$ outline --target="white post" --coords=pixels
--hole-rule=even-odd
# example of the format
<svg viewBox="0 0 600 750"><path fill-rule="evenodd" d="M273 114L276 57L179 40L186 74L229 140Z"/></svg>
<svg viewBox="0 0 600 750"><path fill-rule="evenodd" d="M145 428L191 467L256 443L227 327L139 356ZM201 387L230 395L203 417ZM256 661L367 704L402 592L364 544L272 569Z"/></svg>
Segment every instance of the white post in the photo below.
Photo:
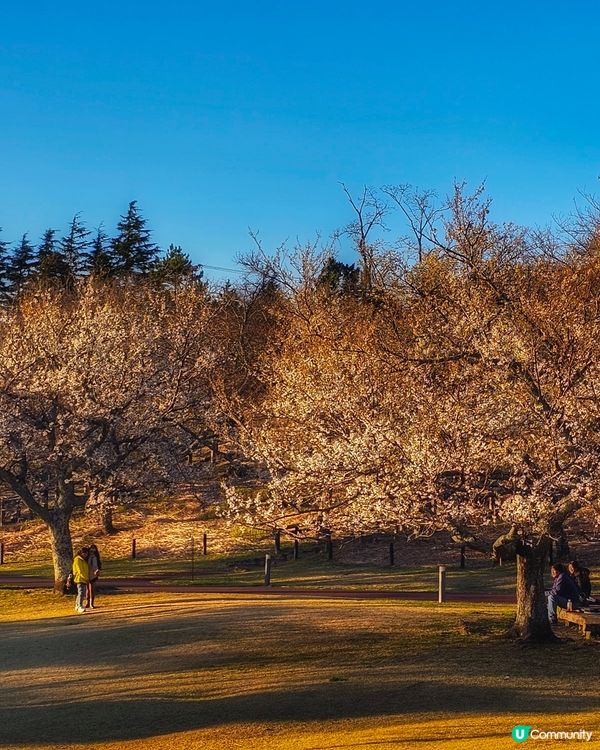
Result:
<svg viewBox="0 0 600 750"><path fill-rule="evenodd" d="M438 603L445 603L446 583L446 566L440 565L438 571Z"/></svg>

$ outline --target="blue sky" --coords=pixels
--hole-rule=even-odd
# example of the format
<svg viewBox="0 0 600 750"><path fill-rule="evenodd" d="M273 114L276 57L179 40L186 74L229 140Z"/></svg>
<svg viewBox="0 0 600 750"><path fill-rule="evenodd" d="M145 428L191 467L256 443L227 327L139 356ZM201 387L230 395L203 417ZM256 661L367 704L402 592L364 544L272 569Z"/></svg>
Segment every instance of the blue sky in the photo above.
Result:
<svg viewBox="0 0 600 750"><path fill-rule="evenodd" d="M454 180L486 181L497 218L538 225L570 211L579 190L597 192L600 169L600 105L597 48L600 8L597 4L430 2L419 9L415 3L383 1L371 7L354 0L287 2L155 2L51 3L37 1L3 8L0 44L0 223L8 240L28 231L35 240L48 225L62 229L77 210L92 228L102 221L110 232L130 199L137 199L160 244L180 243L197 262L231 267L238 253L249 248L248 227L259 230L266 247L329 234L352 218L339 182L358 192L364 184L410 183L448 194Z"/></svg>

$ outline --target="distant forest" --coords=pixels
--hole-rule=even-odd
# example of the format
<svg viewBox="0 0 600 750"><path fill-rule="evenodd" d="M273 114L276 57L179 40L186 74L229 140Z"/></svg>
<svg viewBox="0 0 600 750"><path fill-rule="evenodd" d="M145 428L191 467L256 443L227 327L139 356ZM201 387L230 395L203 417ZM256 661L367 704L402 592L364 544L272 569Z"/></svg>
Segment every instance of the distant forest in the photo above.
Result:
<svg viewBox="0 0 600 750"><path fill-rule="evenodd" d="M172 244L162 253L152 239L150 230L135 201L130 201L127 212L120 218L115 236L110 237L101 226L94 233L88 229L78 213L74 216L65 235L59 238L56 229L46 229L37 245L30 240L28 233L24 234L18 242L6 242L0 234L0 301L6 303L16 298L23 289L32 282L54 282L69 288L78 279L89 276L107 278L130 274L145 276L160 283L172 284L185 279L201 279L202 273L180 246Z"/></svg>

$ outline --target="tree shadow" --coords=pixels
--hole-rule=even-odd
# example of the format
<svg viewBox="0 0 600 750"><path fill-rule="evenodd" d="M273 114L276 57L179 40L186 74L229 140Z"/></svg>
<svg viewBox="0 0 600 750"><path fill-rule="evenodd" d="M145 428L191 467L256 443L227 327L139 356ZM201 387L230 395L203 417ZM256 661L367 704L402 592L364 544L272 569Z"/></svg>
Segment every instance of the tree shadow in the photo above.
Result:
<svg viewBox="0 0 600 750"><path fill-rule="evenodd" d="M236 724L271 722L305 722L326 723L332 720L400 716L404 714L445 712L470 713L520 713L526 704L529 712L564 712L564 701L558 696L536 696L527 691L511 688L471 686L427 681L408 684L401 682L376 690L372 685L341 683L314 684L295 689L275 690L223 697L199 699L162 699L157 695L144 699L110 700L96 696L93 700L70 702L56 702L5 708L0 708L0 725L2 729L2 743L14 746L75 743L89 745L106 741L122 741L147 738L158 735ZM578 702L579 712L598 707L597 703L584 699Z"/></svg>
<svg viewBox="0 0 600 750"><path fill-rule="evenodd" d="M400 609L379 607L367 616L364 605L301 608L292 601L268 603L217 598L195 602L179 600L154 605L146 603L94 615L0 625L0 667L7 673L0 694L0 743L12 746L77 743L89 746L96 742L141 739L169 733L254 722L302 721L320 723L334 720L448 713L479 715L597 711L599 705L597 684L598 648L567 648L561 655L545 647L523 650L506 641L481 639L481 634L493 629L495 619L478 612L476 620L467 620L467 631L477 624L475 636L464 635L465 621L455 616L453 623L432 612L415 612L411 630L404 631Z"/></svg>

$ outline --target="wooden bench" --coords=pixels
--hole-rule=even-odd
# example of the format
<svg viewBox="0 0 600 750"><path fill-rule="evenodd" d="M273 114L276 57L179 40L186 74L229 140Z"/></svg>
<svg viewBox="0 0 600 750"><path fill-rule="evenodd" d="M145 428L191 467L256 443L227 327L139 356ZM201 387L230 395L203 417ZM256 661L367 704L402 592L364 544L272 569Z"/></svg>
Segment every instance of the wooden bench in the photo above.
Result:
<svg viewBox="0 0 600 750"><path fill-rule="evenodd" d="M579 611L570 611L561 608L557 608L557 618L569 624L574 624L579 627L584 638L590 639L593 634L600 634L600 613L596 613Z"/></svg>

